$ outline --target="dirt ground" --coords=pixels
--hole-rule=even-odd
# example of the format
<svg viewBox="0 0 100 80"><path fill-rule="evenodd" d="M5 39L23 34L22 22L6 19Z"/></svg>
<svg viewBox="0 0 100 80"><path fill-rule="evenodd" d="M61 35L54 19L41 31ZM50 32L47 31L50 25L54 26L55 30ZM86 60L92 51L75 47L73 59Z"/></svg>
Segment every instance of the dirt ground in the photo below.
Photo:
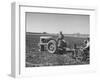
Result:
<svg viewBox="0 0 100 80"><path fill-rule="evenodd" d="M26 67L32 67L47 66L56 66L61 65L59 66L64 65L76 65L89 64L90 61L88 57L88 60L86 60L82 57L84 57L84 55L80 55L83 53L79 50L75 50L77 51L73 54L75 54L74 57L72 52L66 52L63 54L57 54L59 53L55 54L53 54L46 52L48 51L41 52L40 53L38 44L40 39L40 35L28 34L30 35L26 35ZM83 38L69 37L65 37L66 42L68 42L67 45L68 48L73 48L74 44L75 44L80 47L81 45L82 47L82 42L87 38ZM55 38L58 36L52 36ZM88 53L89 55L89 52Z"/></svg>

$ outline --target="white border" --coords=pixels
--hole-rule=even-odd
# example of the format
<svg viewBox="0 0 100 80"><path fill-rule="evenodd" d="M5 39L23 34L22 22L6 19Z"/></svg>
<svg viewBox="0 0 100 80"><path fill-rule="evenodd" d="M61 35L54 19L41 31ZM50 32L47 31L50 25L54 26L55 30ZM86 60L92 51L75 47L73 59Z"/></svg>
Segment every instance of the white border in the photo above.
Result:
<svg viewBox="0 0 100 80"><path fill-rule="evenodd" d="M14 24L15 28L15 41L16 39L15 46L15 61L14 59L15 65L14 63L15 67L15 71L12 71L16 73L11 73L16 77L23 76L27 76L42 75L46 75L65 74L81 72L88 72L95 71L96 67L96 55L94 47L95 47L95 35L96 37L95 32L95 9L91 8L92 9L81 8L77 8L69 7L65 8L61 7L52 7L34 6L27 4L21 4L17 3L16 5L14 2L15 10L15 26ZM29 68L25 68L25 12L36 12L51 13L68 14L77 14L86 15L90 15L90 35L91 43L90 41L91 46L90 49L91 47L90 55L91 53L90 58L90 65L81 65L75 66L77 65L69 66L61 66L60 68L60 66L41 67Z"/></svg>

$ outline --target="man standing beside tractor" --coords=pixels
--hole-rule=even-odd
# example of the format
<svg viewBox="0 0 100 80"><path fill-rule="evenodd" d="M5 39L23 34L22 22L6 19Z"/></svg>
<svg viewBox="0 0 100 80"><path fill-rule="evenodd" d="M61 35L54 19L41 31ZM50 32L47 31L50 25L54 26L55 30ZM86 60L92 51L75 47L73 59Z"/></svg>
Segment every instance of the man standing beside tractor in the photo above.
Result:
<svg viewBox="0 0 100 80"><path fill-rule="evenodd" d="M88 37L87 40L85 40L84 44L85 42L85 48L84 46L83 50L88 50L89 52L90 48L90 41Z"/></svg>
<svg viewBox="0 0 100 80"><path fill-rule="evenodd" d="M83 61L86 61L89 57L90 45L90 41L88 37L87 40L84 41L85 47L83 47L83 53L84 51L83 56Z"/></svg>

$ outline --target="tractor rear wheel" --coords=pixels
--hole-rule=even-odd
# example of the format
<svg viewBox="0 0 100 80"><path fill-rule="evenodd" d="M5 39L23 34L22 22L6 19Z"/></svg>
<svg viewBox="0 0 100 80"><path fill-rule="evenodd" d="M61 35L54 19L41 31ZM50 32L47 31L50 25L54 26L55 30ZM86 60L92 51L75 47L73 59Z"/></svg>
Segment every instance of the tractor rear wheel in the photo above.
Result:
<svg viewBox="0 0 100 80"><path fill-rule="evenodd" d="M55 53L57 49L57 45L55 40L51 40L48 42L47 49L49 53Z"/></svg>

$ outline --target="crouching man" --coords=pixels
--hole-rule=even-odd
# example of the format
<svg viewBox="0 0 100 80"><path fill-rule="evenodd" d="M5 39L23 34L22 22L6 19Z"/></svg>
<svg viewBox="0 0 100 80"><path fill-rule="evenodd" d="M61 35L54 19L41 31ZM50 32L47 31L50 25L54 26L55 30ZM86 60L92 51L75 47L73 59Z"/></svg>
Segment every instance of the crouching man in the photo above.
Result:
<svg viewBox="0 0 100 80"><path fill-rule="evenodd" d="M87 40L83 43L85 43L85 48L84 46L83 50L88 50L89 52L90 48L90 41L88 37Z"/></svg>
<svg viewBox="0 0 100 80"><path fill-rule="evenodd" d="M90 44L90 41L88 37L87 40L83 43L85 43L85 47L83 47L83 53L84 51L83 57L84 55L83 61L86 61L87 58L89 58Z"/></svg>
<svg viewBox="0 0 100 80"><path fill-rule="evenodd" d="M63 36L62 32L60 32L57 39L57 46L58 50L57 48L58 51L57 52L61 54L65 53L67 45L66 46L66 41L64 39L64 34Z"/></svg>

